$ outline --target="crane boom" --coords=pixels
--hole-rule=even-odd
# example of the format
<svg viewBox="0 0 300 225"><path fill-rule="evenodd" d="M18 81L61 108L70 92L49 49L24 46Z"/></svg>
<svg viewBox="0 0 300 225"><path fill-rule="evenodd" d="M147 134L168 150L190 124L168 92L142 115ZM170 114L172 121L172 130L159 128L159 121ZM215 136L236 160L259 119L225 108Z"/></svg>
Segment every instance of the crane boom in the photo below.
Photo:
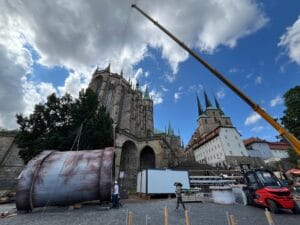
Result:
<svg viewBox="0 0 300 225"><path fill-rule="evenodd" d="M254 102L240 90L225 77L216 69L214 68L208 63L203 59L194 51L181 41L175 36L156 21L154 20L147 14L142 10L135 4L131 4L132 8L134 8L138 11L155 25L158 27L171 38L180 46L184 49L197 60L213 74L220 80L224 83L249 105L249 106L263 118L272 126L291 144L297 154L300 155L300 141L292 134L285 129L278 123L266 112L257 104Z"/></svg>

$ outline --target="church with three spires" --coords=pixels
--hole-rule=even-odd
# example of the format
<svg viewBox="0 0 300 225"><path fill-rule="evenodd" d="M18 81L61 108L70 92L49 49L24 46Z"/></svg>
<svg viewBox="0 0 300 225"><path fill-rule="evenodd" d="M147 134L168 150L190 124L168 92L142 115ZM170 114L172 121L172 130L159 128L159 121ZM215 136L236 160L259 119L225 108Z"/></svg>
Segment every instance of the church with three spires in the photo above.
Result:
<svg viewBox="0 0 300 225"><path fill-rule="evenodd" d="M214 96L215 105L212 104L206 92L204 90L205 110L203 109L200 101L198 95L196 96L198 111L198 116L197 120L198 126L191 137L186 148L186 153L190 158L194 158L195 161L201 164L207 164L212 166L225 167L223 168L235 167L242 163L257 165L261 164L261 160L257 158L253 157L250 158L241 138L241 136L237 129L232 124L231 118L224 113L216 97Z"/></svg>

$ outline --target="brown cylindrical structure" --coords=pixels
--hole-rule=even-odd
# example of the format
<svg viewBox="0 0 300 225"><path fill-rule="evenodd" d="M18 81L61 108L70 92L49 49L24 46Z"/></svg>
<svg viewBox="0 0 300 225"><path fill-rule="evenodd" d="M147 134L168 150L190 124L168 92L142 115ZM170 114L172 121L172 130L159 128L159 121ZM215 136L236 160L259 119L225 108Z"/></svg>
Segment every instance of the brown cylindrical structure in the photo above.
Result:
<svg viewBox="0 0 300 225"><path fill-rule="evenodd" d="M18 183L16 197L16 206L18 210L31 210L37 207L60 205L68 205L85 201L98 200L102 202L110 201L111 195L111 187L113 156L113 148L108 148L101 150L67 151L63 152L57 151L44 151L30 161L28 163L23 170Z"/></svg>

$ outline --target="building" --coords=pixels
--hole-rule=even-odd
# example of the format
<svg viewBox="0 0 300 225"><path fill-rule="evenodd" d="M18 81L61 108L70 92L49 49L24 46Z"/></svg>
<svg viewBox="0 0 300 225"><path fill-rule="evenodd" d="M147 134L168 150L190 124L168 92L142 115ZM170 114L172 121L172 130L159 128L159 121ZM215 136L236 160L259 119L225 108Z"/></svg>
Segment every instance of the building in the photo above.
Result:
<svg viewBox="0 0 300 225"><path fill-rule="evenodd" d="M221 108L219 103L214 96L215 106L212 105L205 91L204 94L206 109L203 110L198 96L196 96L198 109L198 120L197 118L198 125L187 146L186 151L189 156L193 154L197 162L208 164L214 166L231 167L235 167L242 163L259 164L263 162L258 158L250 158L241 138L241 136L237 130L233 125L229 116L225 115Z"/></svg>
<svg viewBox="0 0 300 225"><path fill-rule="evenodd" d="M292 147L287 143L282 141L278 142L270 142L261 139L252 137L245 140L244 139L244 144L247 150L249 155L253 157L254 156L259 157L267 162L276 161L289 157L288 150L288 149Z"/></svg>
<svg viewBox="0 0 300 225"><path fill-rule="evenodd" d="M24 166L23 162L21 159L18 154L19 153L19 149L16 144L15 141L16 132L1 131L0 134L0 189L14 189L16 185L17 181L18 180L16 180L22 170Z"/></svg>
<svg viewBox="0 0 300 225"><path fill-rule="evenodd" d="M253 138L253 137L243 141L248 153L250 157L258 157L264 160L274 157L269 147L269 145L267 141L257 138Z"/></svg>
<svg viewBox="0 0 300 225"><path fill-rule="evenodd" d="M184 158L184 150L179 136L174 135L171 128L168 129L168 132L160 133L155 132L153 121L153 102L149 95L148 89L143 93L139 88L139 83L133 86L130 80L125 80L122 73L118 74L110 72L110 66L103 70L96 69L92 77L89 87L96 92L99 98L100 104L105 105L113 120L115 145L114 172L116 179L120 178L121 185L125 188L133 188L136 184L136 177L139 170L150 168L169 168L178 165Z"/></svg>

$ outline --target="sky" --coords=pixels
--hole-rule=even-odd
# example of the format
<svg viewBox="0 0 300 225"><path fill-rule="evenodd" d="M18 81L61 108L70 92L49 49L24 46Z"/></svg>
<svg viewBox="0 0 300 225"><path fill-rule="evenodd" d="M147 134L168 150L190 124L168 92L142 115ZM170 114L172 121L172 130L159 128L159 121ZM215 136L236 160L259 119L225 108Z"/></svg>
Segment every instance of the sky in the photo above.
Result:
<svg viewBox="0 0 300 225"><path fill-rule="evenodd" d="M205 107L203 93L205 89L211 101L216 96L225 114L231 117L233 124L244 138L257 137L271 141L276 140L277 132L259 116L241 99L143 16L130 7L132 3L136 4L200 55L249 97L269 113L272 117L280 119L285 111L283 94L300 83L300 1L290 1L220 0L167 0L163 1L155 0L150 1L144 0L73 0L22 0L16 1L0 0L0 128L5 129L18 129L15 118L16 112L27 116L32 112L35 104L45 102L48 95L55 92L59 97L67 93L77 98L79 90L88 86L92 73L97 67L104 68L110 63L112 72L118 73L122 70L125 78L138 83L143 91L148 86L154 105L154 127L164 131L170 122L176 134L180 134L186 145L197 126L197 111L196 94Z"/></svg>

